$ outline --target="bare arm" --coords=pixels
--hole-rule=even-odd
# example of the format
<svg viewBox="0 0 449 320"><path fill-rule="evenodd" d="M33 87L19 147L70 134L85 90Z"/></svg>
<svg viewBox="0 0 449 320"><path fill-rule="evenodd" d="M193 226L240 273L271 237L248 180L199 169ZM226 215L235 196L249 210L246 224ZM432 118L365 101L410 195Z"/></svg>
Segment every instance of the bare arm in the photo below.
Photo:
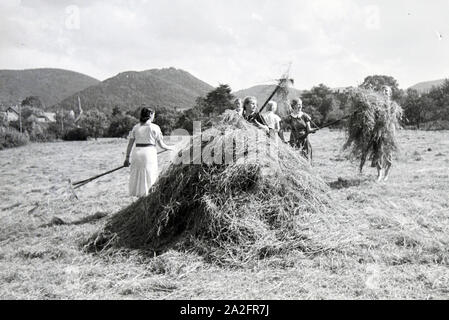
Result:
<svg viewBox="0 0 449 320"><path fill-rule="evenodd" d="M170 146L166 144L165 143L163 140L162 136L157 140L159 145L160 145L160 147L166 150L174 150L174 147L172 146Z"/></svg>
<svg viewBox="0 0 449 320"><path fill-rule="evenodd" d="M319 129L320 128L311 128L311 123L309 120L307 123L307 133L312 133L312 134L316 133Z"/></svg>
<svg viewBox="0 0 449 320"><path fill-rule="evenodd" d="M132 150L135 140L134 138L130 138L129 141L127 148L126 155L126 159L128 159L129 161L130 154Z"/></svg>
<svg viewBox="0 0 449 320"><path fill-rule="evenodd" d="M135 140L134 138L130 138L129 141L127 148L125 161L124 164L125 167L129 166L129 162L130 154L134 144Z"/></svg>
<svg viewBox="0 0 449 320"><path fill-rule="evenodd" d="M267 132L269 132L269 130L268 126L267 126L263 124L262 124L256 120L254 120L254 121L258 127L266 131Z"/></svg>
<svg viewBox="0 0 449 320"><path fill-rule="evenodd" d="M311 127L311 123L312 122L308 121L307 120L306 125L307 132L312 132L313 130Z"/></svg>

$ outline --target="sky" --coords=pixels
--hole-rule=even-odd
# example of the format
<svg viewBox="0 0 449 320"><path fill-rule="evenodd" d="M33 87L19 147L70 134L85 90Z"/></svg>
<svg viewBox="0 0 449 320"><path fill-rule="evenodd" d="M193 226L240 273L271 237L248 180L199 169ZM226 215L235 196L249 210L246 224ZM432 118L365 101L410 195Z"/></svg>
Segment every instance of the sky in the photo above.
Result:
<svg viewBox="0 0 449 320"><path fill-rule="evenodd" d="M172 67L183 69L212 85L229 84L234 91L256 85L272 83L290 68L290 75L295 81L295 88L304 89L323 83L331 87L358 86L367 75L382 74L393 76L403 89L419 82L449 77L449 0L230 0L110 0L106 1L92 0L0 0L0 69L23 69L48 67L72 70L103 80L125 71Z"/></svg>

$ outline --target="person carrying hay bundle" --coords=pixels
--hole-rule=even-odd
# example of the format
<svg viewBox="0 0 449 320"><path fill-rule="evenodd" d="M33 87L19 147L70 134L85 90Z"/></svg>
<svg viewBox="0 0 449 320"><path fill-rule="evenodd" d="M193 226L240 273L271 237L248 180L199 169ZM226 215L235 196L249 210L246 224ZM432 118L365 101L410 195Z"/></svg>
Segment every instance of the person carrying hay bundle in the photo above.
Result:
<svg viewBox="0 0 449 320"><path fill-rule="evenodd" d="M311 164L312 161L312 147L310 142L308 138L308 135L317 131L311 128L311 117L307 113L303 112L303 107L302 100L298 98L291 101L292 112L287 118L283 120L281 127L281 136L284 142L288 142L291 146L297 149L300 149L303 156L308 159ZM289 141L285 141L287 140L285 136L287 131L291 132Z"/></svg>
<svg viewBox="0 0 449 320"><path fill-rule="evenodd" d="M377 181L388 180L391 167L393 154L398 148L395 135L400 120L402 116L402 108L395 102L391 98L392 92L390 87L384 86L381 94L368 90L358 89L353 95L353 112L348 124L348 138L344 146L344 150L350 148L351 157L360 158L359 172L362 173L362 171L367 158L371 160L371 167L377 167Z"/></svg>
<svg viewBox="0 0 449 320"><path fill-rule="evenodd" d="M156 113L150 108L145 107L141 109L140 122L134 126L129 135L129 142L127 148L124 166L127 167L131 166L129 185L129 195L139 197L148 195L149 190L158 178L158 166L156 142L164 149L173 151L173 147L166 145L163 140L160 127L152 122ZM136 145L133 151L131 163L128 161L135 141Z"/></svg>

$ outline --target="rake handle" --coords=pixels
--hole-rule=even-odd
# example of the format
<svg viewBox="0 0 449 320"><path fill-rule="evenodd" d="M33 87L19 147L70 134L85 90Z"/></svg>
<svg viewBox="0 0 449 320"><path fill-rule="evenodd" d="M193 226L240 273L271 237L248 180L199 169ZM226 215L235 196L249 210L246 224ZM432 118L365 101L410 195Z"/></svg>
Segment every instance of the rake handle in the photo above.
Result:
<svg viewBox="0 0 449 320"><path fill-rule="evenodd" d="M275 89L269 97L265 102L258 112L261 113L264 109L268 103L274 96L280 88L280 85L277 85Z"/></svg>
<svg viewBox="0 0 449 320"><path fill-rule="evenodd" d="M88 183L101 177L119 170L126 167L123 165L121 166L116 168L98 175L81 181L79 181L72 183L73 186L77 186L73 189L76 189ZM157 153L160 154L167 151L168 150L164 150L160 152Z"/></svg>
<svg viewBox="0 0 449 320"><path fill-rule="evenodd" d="M103 176L111 173L121 169L125 167L125 166L122 165L122 166L116 168L106 172L90 178L80 181L73 183L74 186L81 184L83 184L94 180Z"/></svg>
<svg viewBox="0 0 449 320"><path fill-rule="evenodd" d="M359 111L356 111L352 113L345 116L341 118L326 124L321 127L317 128L317 130L319 130L330 126L343 120L352 116L358 112Z"/></svg>

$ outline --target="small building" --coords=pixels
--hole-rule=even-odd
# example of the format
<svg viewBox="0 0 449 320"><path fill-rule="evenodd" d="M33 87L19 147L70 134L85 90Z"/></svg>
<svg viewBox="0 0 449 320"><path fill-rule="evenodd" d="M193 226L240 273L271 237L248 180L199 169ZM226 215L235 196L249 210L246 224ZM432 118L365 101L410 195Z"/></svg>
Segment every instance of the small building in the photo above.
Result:
<svg viewBox="0 0 449 320"><path fill-rule="evenodd" d="M29 122L45 123L49 123L56 122L56 117L54 113L44 113L40 114L32 114L25 120Z"/></svg>
<svg viewBox="0 0 449 320"><path fill-rule="evenodd" d="M56 122L56 113L52 112L44 112L44 116L47 118L47 122L52 122L50 123Z"/></svg>
<svg viewBox="0 0 449 320"><path fill-rule="evenodd" d="M341 87L333 88L331 89L333 93L345 93L349 92L354 88L350 86L348 87Z"/></svg>
<svg viewBox="0 0 449 320"><path fill-rule="evenodd" d="M0 115L4 120L8 122L13 121L18 121L19 119L19 113L18 109L14 106L0 106Z"/></svg>

